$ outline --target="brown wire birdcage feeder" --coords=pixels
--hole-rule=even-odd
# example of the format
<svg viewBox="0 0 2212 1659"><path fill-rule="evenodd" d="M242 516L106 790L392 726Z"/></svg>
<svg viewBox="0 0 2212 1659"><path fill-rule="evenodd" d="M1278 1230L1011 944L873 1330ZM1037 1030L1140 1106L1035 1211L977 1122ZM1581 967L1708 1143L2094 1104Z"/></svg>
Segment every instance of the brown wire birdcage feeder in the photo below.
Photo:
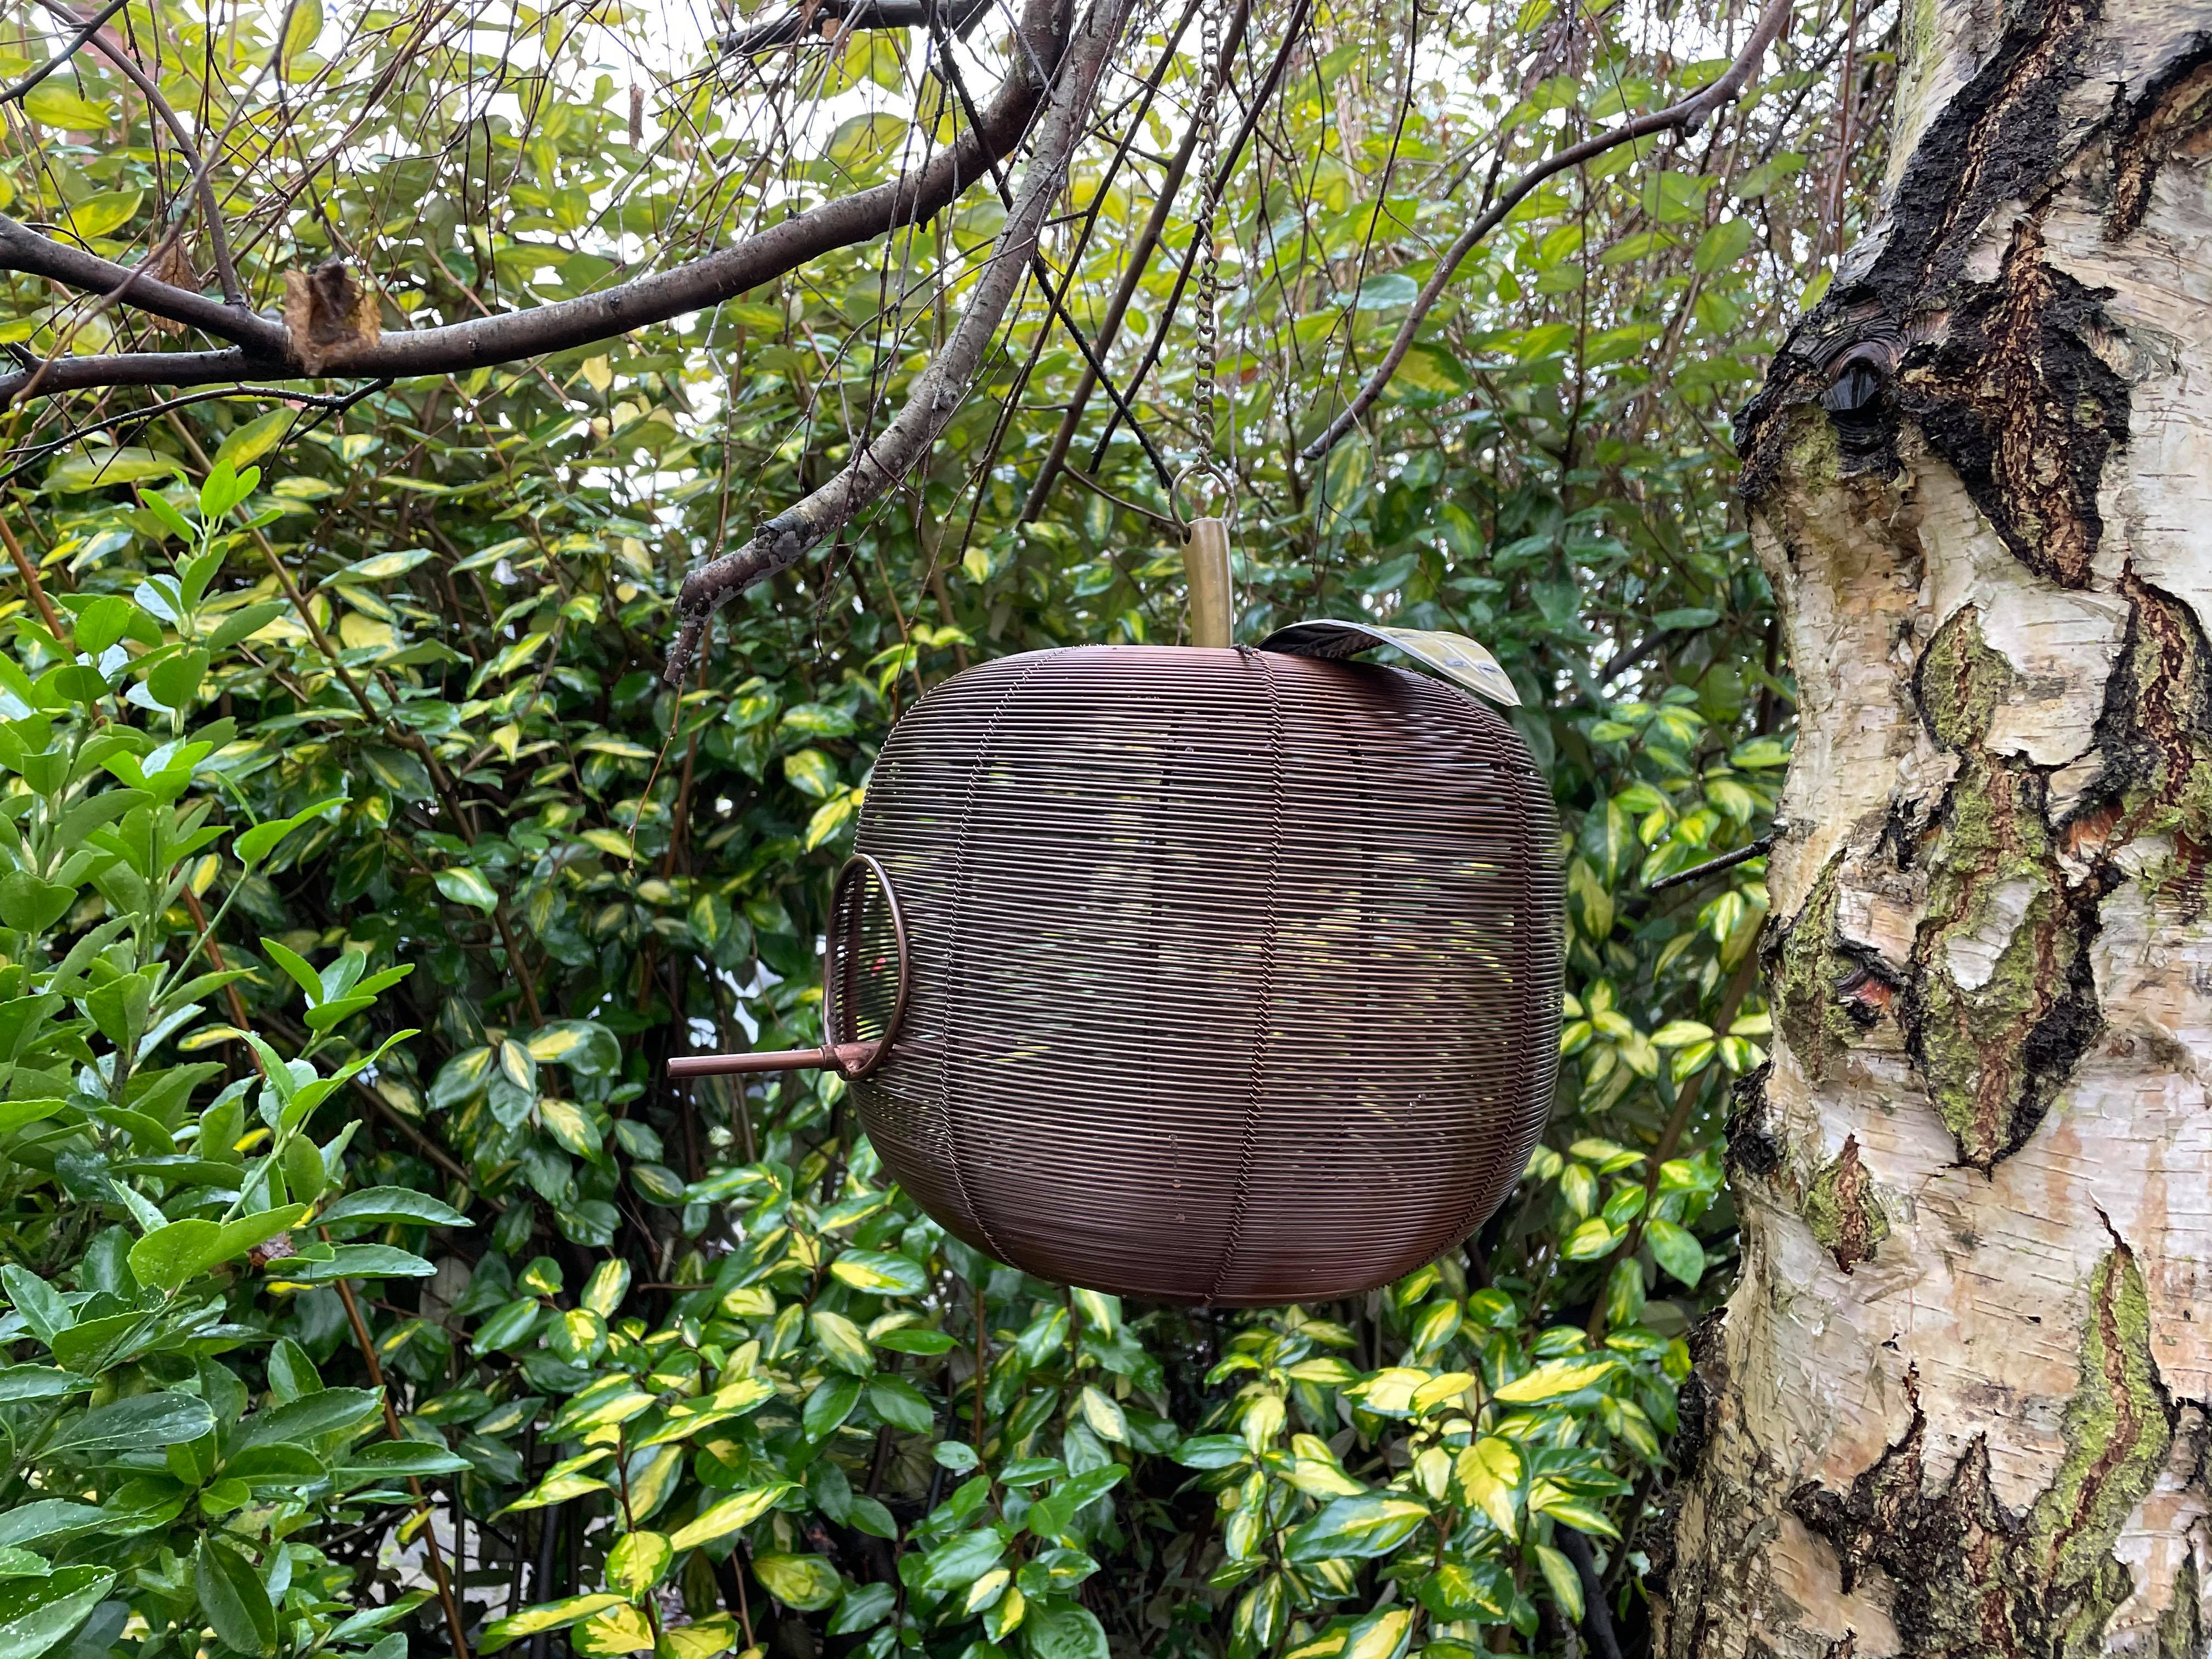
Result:
<svg viewBox="0 0 2212 1659"><path fill-rule="evenodd" d="M1509 721L1456 689L1415 672L1275 650L1123 646L1047 650L982 663L937 686L896 724L876 765L827 928L823 1049L677 1060L677 1075L828 1066L848 1079L864 1127L889 1170L924 1209L971 1246L1044 1278L1132 1296L1244 1306L1322 1300L1389 1283L1465 1239L1517 1181L1547 1111L1556 1061L1561 945L1556 822L1547 787ZM1369 647L1377 630L1311 623L1272 640L1326 653Z"/></svg>

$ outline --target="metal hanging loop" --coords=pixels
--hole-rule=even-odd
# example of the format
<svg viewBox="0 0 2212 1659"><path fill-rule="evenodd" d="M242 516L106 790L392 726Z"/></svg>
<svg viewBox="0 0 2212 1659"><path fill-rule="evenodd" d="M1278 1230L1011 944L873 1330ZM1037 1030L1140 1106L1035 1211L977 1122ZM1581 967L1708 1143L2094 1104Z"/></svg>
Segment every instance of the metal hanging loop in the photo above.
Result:
<svg viewBox="0 0 2212 1659"><path fill-rule="evenodd" d="M905 920L886 870L874 857L856 854L841 868L832 890L830 929L824 956L823 1016L826 1044L811 1049L675 1056L666 1063L671 1079L815 1069L832 1070L849 1081L868 1076L889 1059L906 1012L910 992L911 966ZM890 1006L874 1036L860 1036L860 980L864 965L854 958L866 943L862 909L866 901L865 884L872 878L883 898L896 975Z"/></svg>

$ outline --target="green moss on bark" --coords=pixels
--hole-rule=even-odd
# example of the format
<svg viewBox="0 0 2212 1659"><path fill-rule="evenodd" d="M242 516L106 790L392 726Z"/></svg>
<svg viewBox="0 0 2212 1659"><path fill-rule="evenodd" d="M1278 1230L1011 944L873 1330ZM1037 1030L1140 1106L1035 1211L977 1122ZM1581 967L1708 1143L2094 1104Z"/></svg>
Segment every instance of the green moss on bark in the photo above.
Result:
<svg viewBox="0 0 2212 1659"><path fill-rule="evenodd" d="M1986 1170L2027 1139L2100 1024L2087 949L2097 927L2094 890L2077 893L2069 884L2045 814L2046 781L2032 766L1984 747L2013 672L1982 639L1977 611L1967 606L1948 621L1929 641L1915 674L1921 714L1934 741L1960 757L1929 853L1928 899L1905 1006L1908 1042L1936 1109L1957 1143L1961 1161ZM1960 959L1991 959L1985 976L1960 976Z"/></svg>
<svg viewBox="0 0 2212 1659"><path fill-rule="evenodd" d="M1837 947L1838 889L1843 855L1839 854L1825 867L1780 941L1770 981L1778 1024L1802 1069L1816 1082L1827 1077L1829 1062L1847 1049L1856 1033L1856 1025L1837 996L1838 988L1857 965Z"/></svg>
<svg viewBox="0 0 2212 1659"><path fill-rule="evenodd" d="M1877 1245L1889 1236L1889 1224L1862 1162L1855 1136L1847 1136L1839 1156L1819 1171L1804 1196L1801 1212L1816 1241L1834 1257L1840 1267L1848 1274L1858 1262L1872 1259Z"/></svg>
<svg viewBox="0 0 2212 1659"><path fill-rule="evenodd" d="M2010 1511L1995 1492L1985 1441L1972 1440L1940 1488L1926 1483L1926 1420L1917 1406L1917 1377L1907 1376L1916 1404L1909 1431L1841 1493L1811 1482L1790 1494L1790 1510L1836 1549L1846 1594L1868 1571L1880 1569L1893 1583L1895 1620L1904 1650L1920 1659L2074 1659L2102 1650L2105 1625L2134 1588L2130 1571L2112 1553L2129 1518L2152 1489L2172 1440L2173 1413L2150 1351L2147 1297L2132 1253L2118 1239L2094 1270L2080 1353L2079 1385L2063 1417L2063 1455L2047 1486L2023 1515ZM2172 1620L2175 1642L2195 1640L2193 1573L2186 1601L2192 1611Z"/></svg>
<svg viewBox="0 0 2212 1659"><path fill-rule="evenodd" d="M2151 1353L2148 1295L2131 1250L2117 1239L2092 1276L2090 1315L2081 1347L2079 1385L2063 1420L2066 1454L2052 1481L2032 1508L2016 1558L2024 1591L2034 1593L2051 1623L2050 1650L2065 1656L2097 1651L2105 1622L2132 1590L2132 1578L2111 1551L2130 1515L2150 1492L2172 1443L2172 1409Z"/></svg>

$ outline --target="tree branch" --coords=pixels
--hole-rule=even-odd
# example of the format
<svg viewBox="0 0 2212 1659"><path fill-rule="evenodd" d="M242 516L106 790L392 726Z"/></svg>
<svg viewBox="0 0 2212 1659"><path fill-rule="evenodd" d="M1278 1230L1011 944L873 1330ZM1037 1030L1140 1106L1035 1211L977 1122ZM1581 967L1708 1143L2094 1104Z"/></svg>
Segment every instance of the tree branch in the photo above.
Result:
<svg viewBox="0 0 2212 1659"><path fill-rule="evenodd" d="M1018 146L1046 92L1021 55L983 112L984 120L919 168L871 189L823 204L713 254L580 298L415 331L386 334L377 343L330 356L319 376L305 373L283 325L140 275L130 289L130 303L234 343L229 349L178 353L129 353L55 358L37 374L37 396L100 386L195 385L240 379L404 378L455 374L586 345L721 303L829 252L931 218ZM0 270L20 270L91 292L112 293L136 272L60 244L0 215ZM1060 56L1054 6L1033 0L1029 11L1044 21L1030 46L1048 66ZM0 375L0 410L33 386L33 370Z"/></svg>
<svg viewBox="0 0 2212 1659"><path fill-rule="evenodd" d="M1547 179L1621 144L1661 132L1692 128L1738 96L1789 18L1792 0L1770 0L1739 57L1717 80L1678 104L1634 118L1560 150L1513 181L1446 250L1412 306L1384 358L1344 409L1298 455L1309 464L1322 458L1349 433L1389 386L1414 342L1419 329L1468 253L1485 239L1530 191Z"/></svg>
<svg viewBox="0 0 2212 1659"><path fill-rule="evenodd" d="M1216 200L1225 199L1227 188L1266 109L1270 104L1312 15L1312 0L1297 0L1275 56L1214 176L1212 187ZM1138 368L1128 381L1127 398L1136 399L1163 349L1202 248L1202 240L1194 234L1188 244L1176 280L1159 312L1154 331ZM1093 450L1089 470L1098 472L1121 417L1118 409L1109 418L1104 430Z"/></svg>
<svg viewBox="0 0 2212 1659"><path fill-rule="evenodd" d="M243 349L257 367L283 371L288 362L289 337L282 322L157 279L141 267L125 266L44 235L5 215L0 215L0 268L46 278L76 290L106 295L130 284L126 303L132 308L196 328ZM76 384L148 384L145 380L121 379L56 386L56 378L73 364L115 365L118 369L133 357L153 356L167 363L191 362L217 354L204 353L131 354L125 357L66 357L57 360L42 390L75 389ZM0 380L0 404L19 389Z"/></svg>
<svg viewBox="0 0 2212 1659"><path fill-rule="evenodd" d="M677 602L681 625L665 672L670 683L679 684L713 612L758 582L793 565L888 490L924 457L963 400L1038 245L1042 228L1065 182L1107 60L1118 40L1133 0L1097 0L1078 28L1057 70L1035 149L994 253L945 345L914 382L907 402L880 434L823 487L763 525L748 544L690 573ZM1050 1L1032 0L1033 12Z"/></svg>
<svg viewBox="0 0 2212 1659"><path fill-rule="evenodd" d="M127 3L127 0L110 1L52 56L13 84L0 91L0 104L18 100L37 87L45 78L64 66Z"/></svg>
<svg viewBox="0 0 2212 1659"><path fill-rule="evenodd" d="M1129 307L1146 272L1202 134L1202 123L1193 119L1167 168L1146 222L1141 229L1098 329L1094 345L1101 359L1111 351ZM1020 514L1020 523L1034 522L1042 513L1066 459L1088 403L1101 378L1088 362L1063 412L1061 422ZM1224 94L1249 18L1249 0L1238 0L1215 66L1217 97ZM1133 122L1131 138L1138 127Z"/></svg>
<svg viewBox="0 0 2212 1659"><path fill-rule="evenodd" d="M112 64L135 85L170 132L179 152L192 172L192 185L207 226L210 249L228 308L246 310L225 226L210 181L208 167L179 116L161 93L157 83L125 53L99 38L96 27L85 36L92 49ZM74 26L83 21L58 0L40 0L48 11Z"/></svg>
<svg viewBox="0 0 2212 1659"><path fill-rule="evenodd" d="M842 22L848 30L942 26L963 39L989 9L993 0L959 0L940 14L936 0L816 0L781 18L723 38L717 45L728 55L754 55L808 37L825 21Z"/></svg>

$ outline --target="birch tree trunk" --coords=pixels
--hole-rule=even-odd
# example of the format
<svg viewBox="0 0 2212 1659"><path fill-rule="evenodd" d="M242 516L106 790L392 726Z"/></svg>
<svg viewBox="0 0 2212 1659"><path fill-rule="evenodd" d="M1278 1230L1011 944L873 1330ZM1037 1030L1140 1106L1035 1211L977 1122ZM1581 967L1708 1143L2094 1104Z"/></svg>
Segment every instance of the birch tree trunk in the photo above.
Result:
<svg viewBox="0 0 2212 1659"><path fill-rule="evenodd" d="M1765 961L1778 1029L1771 1066L1742 1088L1729 1139L1743 1225L1743 1278L1720 1323L1701 1332L1672 1548L1655 1561L1662 1652L1688 1656L2066 1655L2096 1652L2203 1656L2212 1559L2212 0L1905 0L1908 52L1884 215L1782 351L1740 431L1759 544L1787 604L1802 725L1770 879L1778 918Z"/></svg>

